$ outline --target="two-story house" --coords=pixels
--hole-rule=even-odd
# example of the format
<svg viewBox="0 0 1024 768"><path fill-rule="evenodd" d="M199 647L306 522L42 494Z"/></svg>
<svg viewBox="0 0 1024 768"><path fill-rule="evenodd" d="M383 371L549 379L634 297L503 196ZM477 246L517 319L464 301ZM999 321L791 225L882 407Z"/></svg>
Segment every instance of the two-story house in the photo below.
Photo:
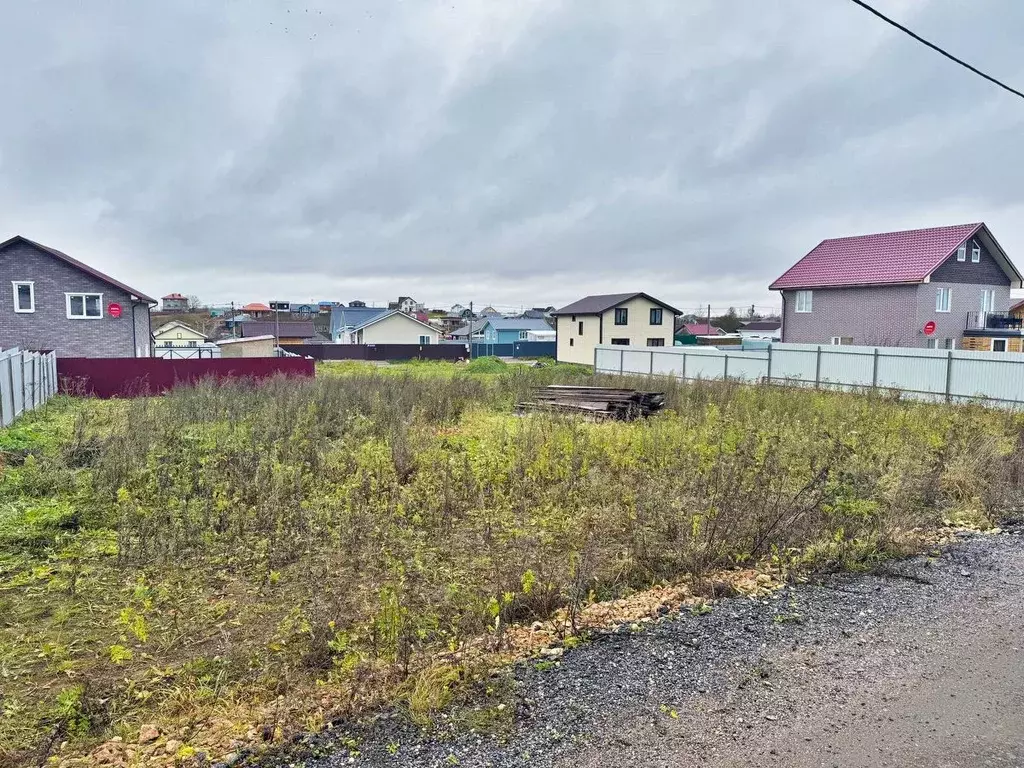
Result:
<svg viewBox="0 0 1024 768"><path fill-rule="evenodd" d="M781 291L783 306L781 341L794 343L843 344L1005 351L1020 347L1020 324L1008 315L1011 288L1022 288L1022 276L984 223L971 224L824 240L773 283L769 289Z"/></svg>
<svg viewBox="0 0 1024 768"><path fill-rule="evenodd" d="M556 356L559 361L593 365L596 346L600 344L652 347L674 346L675 316L681 314L679 310L642 292L588 296L551 313L556 319Z"/></svg>
<svg viewBox="0 0 1024 768"><path fill-rule="evenodd" d="M151 355L150 308L157 303L154 299L75 259L62 252L19 235L0 243L0 348L18 347L34 350L54 350L58 357L142 357ZM4 293L4 286L10 286L10 293Z"/></svg>

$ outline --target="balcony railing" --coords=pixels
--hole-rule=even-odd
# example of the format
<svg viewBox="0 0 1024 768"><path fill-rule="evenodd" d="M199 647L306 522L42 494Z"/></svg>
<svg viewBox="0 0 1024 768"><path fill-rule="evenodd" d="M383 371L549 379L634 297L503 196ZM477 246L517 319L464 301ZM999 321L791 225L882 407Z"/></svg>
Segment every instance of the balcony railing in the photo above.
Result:
<svg viewBox="0 0 1024 768"><path fill-rule="evenodd" d="M969 312L965 330L991 330L998 331L1003 330L1020 331L1024 330L1024 318L1015 316L1007 312Z"/></svg>

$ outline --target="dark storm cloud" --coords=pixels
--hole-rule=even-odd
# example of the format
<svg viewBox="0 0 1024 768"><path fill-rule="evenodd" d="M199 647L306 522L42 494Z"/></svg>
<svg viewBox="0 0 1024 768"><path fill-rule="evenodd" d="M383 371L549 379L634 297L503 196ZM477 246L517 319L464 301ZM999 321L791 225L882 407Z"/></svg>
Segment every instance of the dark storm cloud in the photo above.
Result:
<svg viewBox="0 0 1024 768"><path fill-rule="evenodd" d="M179 290L215 299L283 295L386 298L401 291L426 300L559 303L585 290L650 289L677 303L770 302L765 285L822 237L870 230L986 219L1008 249L1023 248L1020 141L1024 104L944 60L847 3L746 0L727 2L453 2L353 3L329 10L292 2L176 3L137 2L49 0L7 10L10 43L0 53L0 84L7 95L0 131L0 230L24 233L98 262L154 293ZM1018 54L1024 8L1013 0L960 3L953 0L879 0L881 6L979 65L1021 85L1024 67Z"/></svg>

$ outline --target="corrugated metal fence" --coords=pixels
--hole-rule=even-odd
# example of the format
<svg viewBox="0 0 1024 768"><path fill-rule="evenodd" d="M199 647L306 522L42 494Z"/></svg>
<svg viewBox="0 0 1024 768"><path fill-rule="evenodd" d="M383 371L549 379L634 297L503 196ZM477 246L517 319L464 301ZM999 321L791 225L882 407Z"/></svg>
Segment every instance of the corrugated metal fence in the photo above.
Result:
<svg viewBox="0 0 1024 768"><path fill-rule="evenodd" d="M846 389L896 390L921 399L955 401L987 400L1013 406L1024 406L1024 354L900 348L788 344L777 343L762 351L737 351L698 347L648 348L600 346L595 350L595 370L601 372L669 375L686 380L727 378L736 380Z"/></svg>
<svg viewBox="0 0 1024 768"><path fill-rule="evenodd" d="M0 352L0 424L5 427L13 423L22 413L42 406L57 390L56 356L52 351L44 353L25 351L14 348Z"/></svg>

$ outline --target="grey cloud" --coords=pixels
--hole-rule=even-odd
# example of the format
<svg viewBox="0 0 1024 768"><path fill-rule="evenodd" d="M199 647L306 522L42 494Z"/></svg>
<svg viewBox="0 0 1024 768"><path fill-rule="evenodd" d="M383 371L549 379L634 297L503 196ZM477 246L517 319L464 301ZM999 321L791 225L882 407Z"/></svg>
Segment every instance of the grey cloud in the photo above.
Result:
<svg viewBox="0 0 1024 768"><path fill-rule="evenodd" d="M987 219L1005 246L1024 248L1019 141L1024 105L887 28L852 5L758 0L623 3L587 0L493 6L483 2L346 3L340 11L291 2L155 4L98 0L85 12L69 0L8 10L16 41L0 53L0 78L12 119L0 120L0 226L46 241L81 255L99 255L109 248L149 258L114 261L154 294L172 290L243 299L288 290L302 296L411 293L439 303L463 300L470 290L491 292L479 299L542 304L572 300L575 290L658 289L674 302L771 303L766 284L822 237L869 229ZM1017 54L1024 11L1014 0L878 2L982 67L1022 84L1024 67Z"/></svg>

